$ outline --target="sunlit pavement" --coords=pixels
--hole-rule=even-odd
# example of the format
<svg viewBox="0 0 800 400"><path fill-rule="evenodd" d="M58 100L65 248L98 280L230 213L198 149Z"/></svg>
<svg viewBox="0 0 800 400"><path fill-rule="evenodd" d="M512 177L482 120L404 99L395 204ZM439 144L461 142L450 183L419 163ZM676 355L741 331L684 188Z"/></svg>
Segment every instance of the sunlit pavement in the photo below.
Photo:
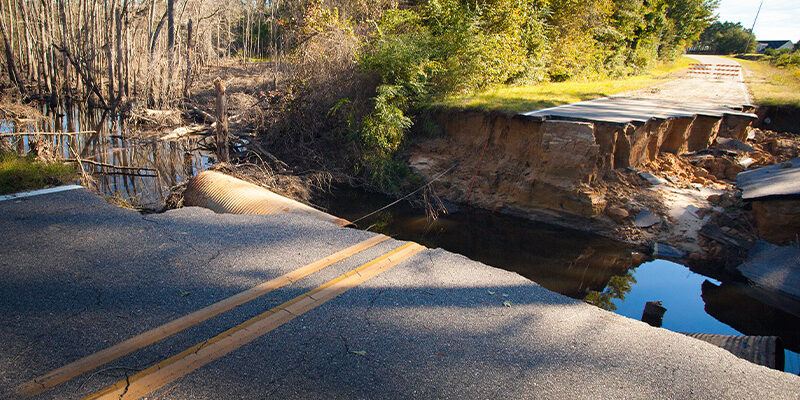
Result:
<svg viewBox="0 0 800 400"><path fill-rule="evenodd" d="M638 124L644 123L653 118L664 119L693 117L698 115L716 117L731 116L756 119L754 114L736 111L752 103L743 79L743 72L739 63L722 57L702 55L688 55L697 63L679 79L670 80L654 87L616 95L524 113L526 116L542 119L560 119L619 124L633 123Z"/></svg>
<svg viewBox="0 0 800 400"><path fill-rule="evenodd" d="M377 243L335 263L288 282L251 301L79 375L40 394L38 398L79 398L96 395L177 399L318 398L796 398L800 390L800 378L749 363L707 343L631 320L548 291L514 273L495 269L442 250L417 250L414 245L389 239ZM84 189L0 201L0 229L4 240L0 266L0 397L10 397L36 385L30 381L145 332L374 237L373 233L344 228L297 215L262 216L218 215L203 209L187 208L156 215L143 215L113 206Z"/></svg>

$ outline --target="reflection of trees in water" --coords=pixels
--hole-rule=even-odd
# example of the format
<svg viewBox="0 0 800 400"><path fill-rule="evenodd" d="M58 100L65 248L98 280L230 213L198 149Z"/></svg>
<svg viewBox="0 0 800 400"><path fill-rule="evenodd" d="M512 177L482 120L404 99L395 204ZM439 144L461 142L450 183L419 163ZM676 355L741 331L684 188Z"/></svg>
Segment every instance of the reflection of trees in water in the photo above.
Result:
<svg viewBox="0 0 800 400"><path fill-rule="evenodd" d="M190 178L197 172L205 169L205 159L198 149L198 139L184 139L176 141L161 141L147 137L138 137L135 128L131 128L122 120L109 118L107 113L97 110L90 110L73 107L65 110L63 114L56 112L49 112L52 118L38 123L33 130L48 131L94 131L96 132L67 136L55 136L44 138L64 159L73 159L78 155L83 159L124 167L148 168L149 173L128 169L115 170L107 167L84 164L84 169L90 173L99 190L108 196L116 197L134 205L160 205L170 188Z"/></svg>
<svg viewBox="0 0 800 400"><path fill-rule="evenodd" d="M719 286L709 281L704 281L701 287L702 291L701 297L705 303L705 311L710 315L746 335L763 336L780 336L783 340L786 348L796 352L800 352L800 317L779 309L758 300L760 292L745 284L733 282L723 283Z"/></svg>
<svg viewBox="0 0 800 400"><path fill-rule="evenodd" d="M631 291L632 285L637 282L631 270L623 275L612 276L609 280L607 285L602 292L593 290L586 295L583 300L598 307L611 311L616 310L616 305L611 301L615 299L624 300L626 295Z"/></svg>

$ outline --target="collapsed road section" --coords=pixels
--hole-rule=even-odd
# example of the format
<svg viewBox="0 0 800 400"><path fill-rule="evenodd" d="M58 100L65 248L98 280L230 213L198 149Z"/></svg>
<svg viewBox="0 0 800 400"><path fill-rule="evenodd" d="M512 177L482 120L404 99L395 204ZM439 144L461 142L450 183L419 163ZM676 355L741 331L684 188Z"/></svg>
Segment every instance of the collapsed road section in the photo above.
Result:
<svg viewBox="0 0 800 400"><path fill-rule="evenodd" d="M703 226L720 219L715 214L727 212L720 199L736 198L735 176L742 171L785 160L781 141L769 138L776 133L751 128L759 116L750 112L749 97L738 67L738 73L705 75L689 73L684 77L646 90L514 115L476 111L438 110L433 117L443 133L438 137L420 140L412 148L409 161L412 170L429 179L438 178L434 186L437 193L447 200L590 231L632 243L650 247L655 256L677 259L717 257L719 252L709 250L699 233ZM694 56L705 65L729 61L714 57ZM440 174L457 163L459 167L439 178ZM789 147L798 147L798 140L790 139ZM727 215L727 220L736 219L737 215Z"/></svg>

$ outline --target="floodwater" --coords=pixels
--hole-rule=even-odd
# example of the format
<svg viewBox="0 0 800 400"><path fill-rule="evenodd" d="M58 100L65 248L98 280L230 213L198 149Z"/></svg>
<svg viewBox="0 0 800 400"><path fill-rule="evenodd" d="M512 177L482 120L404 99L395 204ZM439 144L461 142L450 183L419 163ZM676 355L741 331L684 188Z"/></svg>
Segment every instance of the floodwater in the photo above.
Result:
<svg viewBox="0 0 800 400"><path fill-rule="evenodd" d="M664 260L643 260L632 249L621 243L586 233L461 206L445 205L452 212L440 214L435 222L427 218L422 210L404 202L357 222L360 228L382 233L404 240L412 240L430 247L439 247L496 267L516 272L552 290L576 299L580 299L625 316L640 320L646 301L661 301L666 309L662 327L676 332L745 335L781 336L786 347L785 371L800 374L800 318L763 303L750 295L746 288L735 282L721 282L694 272L685 266ZM338 188L329 196L316 201L331 214L353 221L391 202L389 198L352 189Z"/></svg>
<svg viewBox="0 0 800 400"><path fill-rule="evenodd" d="M32 136L0 139L14 141L13 146L21 153L27 153L35 140L44 141L36 147L43 147L55 153L59 158L72 160L81 159L84 171L91 176L92 185L100 192L117 201L126 203L138 208L157 210L161 208L170 188L188 179L210 166L213 161L210 154L201 150L202 138L188 138L171 141L160 141L150 135L140 135L137 129L129 128L125 122L110 118L100 110L88 111L73 107L46 113L50 118L41 122L15 124L8 121L0 121L0 132L94 132L65 136L43 136L36 139Z"/></svg>

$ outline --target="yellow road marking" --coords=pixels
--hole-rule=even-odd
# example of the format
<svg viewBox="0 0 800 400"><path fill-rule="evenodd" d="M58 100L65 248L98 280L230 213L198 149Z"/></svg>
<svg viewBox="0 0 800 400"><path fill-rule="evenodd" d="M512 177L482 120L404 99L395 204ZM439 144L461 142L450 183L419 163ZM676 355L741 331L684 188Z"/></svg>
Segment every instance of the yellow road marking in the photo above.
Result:
<svg viewBox="0 0 800 400"><path fill-rule="evenodd" d="M148 368L125 380L120 381L86 398L87 399L138 399L260 337L300 315L318 306L409 258L425 248L417 243L408 243L334 279L306 293L284 303L193 347Z"/></svg>
<svg viewBox="0 0 800 400"><path fill-rule="evenodd" d="M157 342L163 339L232 309L325 268L388 239L386 235L378 235L323 258L276 278L162 325L133 337L115 345L75 361L16 387L13 391L20 397L27 398L41 393L53 387L114 360Z"/></svg>

